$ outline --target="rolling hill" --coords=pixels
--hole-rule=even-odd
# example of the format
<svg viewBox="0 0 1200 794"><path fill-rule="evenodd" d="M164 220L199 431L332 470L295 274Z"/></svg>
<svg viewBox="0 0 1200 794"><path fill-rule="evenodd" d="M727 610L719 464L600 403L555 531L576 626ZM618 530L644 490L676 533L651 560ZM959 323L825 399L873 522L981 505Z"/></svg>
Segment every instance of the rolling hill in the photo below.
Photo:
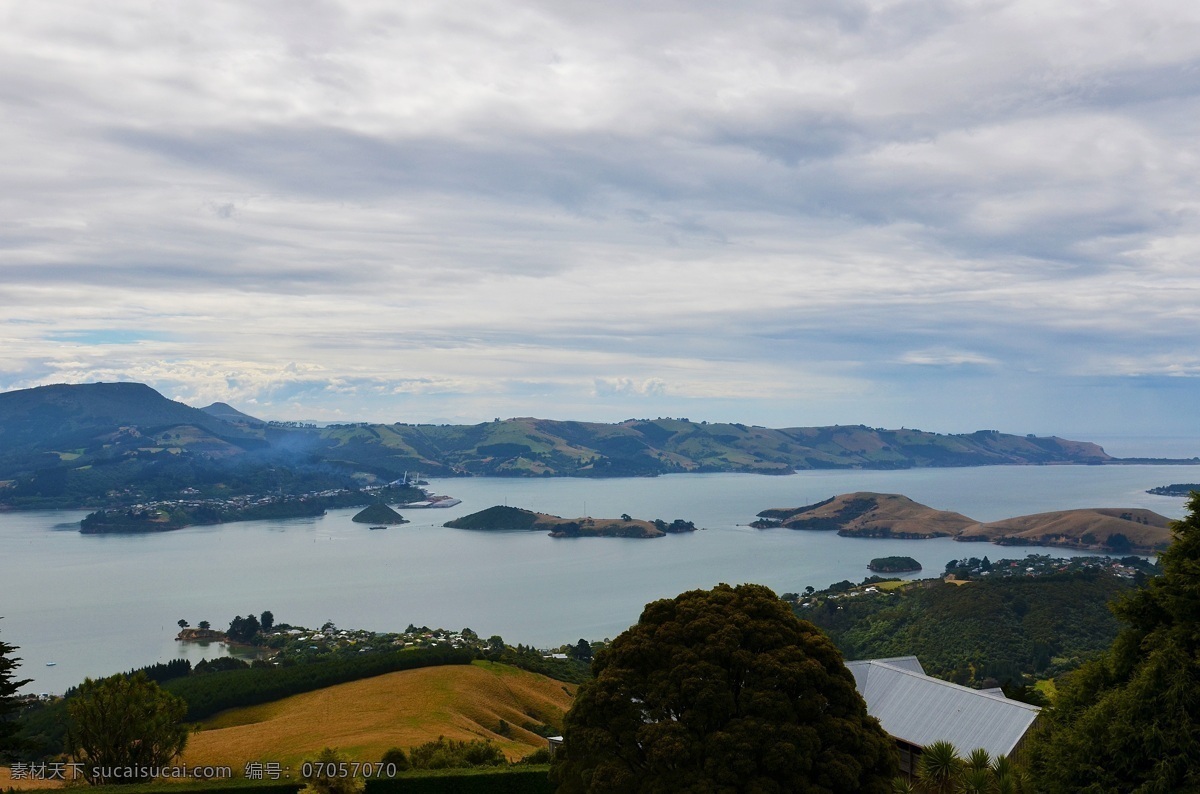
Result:
<svg viewBox="0 0 1200 794"><path fill-rule="evenodd" d="M913 539L948 537L961 541L988 541L1002 545L1029 545L1058 546L1119 553L1160 551L1170 543L1170 519L1151 511L1138 508L1095 508L1048 512L983 523L958 513L938 510L916 502L902 495L857 492L836 496L818 503L796 508L771 508L761 511L752 526L765 529L777 527L799 530L834 531L846 537L888 537Z"/></svg>
<svg viewBox="0 0 1200 794"><path fill-rule="evenodd" d="M0 443L8 454L25 449L43 451L55 447L87 446L104 435L112 436L127 428L137 428L143 437L156 429L181 426L195 428L198 434L235 443L260 439L261 435L233 425L203 411L166 398L148 386L136 383L94 383L77 385L60 384L10 392L0 393Z"/></svg>
<svg viewBox="0 0 1200 794"><path fill-rule="evenodd" d="M474 664L424 668L392 673L294 696L264 705L230 710L202 723L190 739L182 761L190 765L232 765L239 770L247 761L276 760L295 768L303 759L312 757L325 746L335 747L357 762L378 761L387 749L398 746L404 749L442 737L461 740L482 739L495 741L512 760L545 746L545 739L530 728L561 730L563 714L570 706L576 686L503 664L478 661ZM501 719L509 726L507 736L499 733Z"/></svg>
<svg viewBox="0 0 1200 794"><path fill-rule="evenodd" d="M985 540L1004 545L1058 545L1085 548L1108 549L1119 552L1136 550L1160 551L1170 543L1169 519L1148 509L1096 508L1049 512L1024 516L993 522L976 524L963 530L955 539L964 540Z"/></svg>
<svg viewBox="0 0 1200 794"><path fill-rule="evenodd" d="M838 496L816 504L798 508L775 508L762 511L758 515L766 521L754 523L763 529L775 525L798 530L836 530L839 535L851 537L881 537L914 538L955 537L978 522L959 513L937 510L916 502L902 495L857 492Z"/></svg>

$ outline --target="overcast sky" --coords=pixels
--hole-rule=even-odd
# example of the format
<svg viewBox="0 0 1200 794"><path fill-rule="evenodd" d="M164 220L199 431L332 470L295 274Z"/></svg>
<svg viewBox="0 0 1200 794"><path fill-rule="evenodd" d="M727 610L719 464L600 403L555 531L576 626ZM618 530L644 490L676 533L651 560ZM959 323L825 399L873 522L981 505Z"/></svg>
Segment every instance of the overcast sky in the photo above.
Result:
<svg viewBox="0 0 1200 794"><path fill-rule="evenodd" d="M844 423L958 432L985 428L1066 435L1200 435L1200 5L1193 0L976 2L473 2L38 2L0 4L0 391L61 382L139 380L194 406L220 400L266 419L474 422L521 415L606 421L663 415L784 426Z"/></svg>

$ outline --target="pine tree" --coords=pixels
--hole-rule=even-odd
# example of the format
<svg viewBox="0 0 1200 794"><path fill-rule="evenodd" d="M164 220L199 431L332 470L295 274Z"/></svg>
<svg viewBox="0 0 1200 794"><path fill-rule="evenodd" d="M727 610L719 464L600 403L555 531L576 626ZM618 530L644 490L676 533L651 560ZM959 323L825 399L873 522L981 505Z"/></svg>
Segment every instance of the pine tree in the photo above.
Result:
<svg viewBox="0 0 1200 794"><path fill-rule="evenodd" d="M15 680L15 671L21 659L12 655L18 648L0 640L0 759L6 759L17 747L15 735L19 726L12 719L21 704L16 695L20 688L31 681L31 679Z"/></svg>
<svg viewBox="0 0 1200 794"><path fill-rule="evenodd" d="M1163 573L1147 582L1147 586L1118 602L1113 609L1126 625L1106 655L1078 670L1060 690L1058 701L1048 715L1031 748L1031 765L1040 787L1049 792L1105 791L1150 792L1200 789L1200 670L1200 493L1192 492L1188 516L1172 525L1174 543L1159 557Z"/></svg>

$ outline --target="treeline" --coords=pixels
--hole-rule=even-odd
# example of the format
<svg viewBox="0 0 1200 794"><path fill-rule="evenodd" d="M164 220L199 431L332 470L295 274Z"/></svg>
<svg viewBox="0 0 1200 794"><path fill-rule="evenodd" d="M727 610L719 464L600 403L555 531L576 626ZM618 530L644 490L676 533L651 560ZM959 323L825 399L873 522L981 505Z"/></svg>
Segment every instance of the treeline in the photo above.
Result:
<svg viewBox="0 0 1200 794"><path fill-rule="evenodd" d="M340 657L287 667L254 667L175 679L167 682L165 688L188 701L187 721L204 719L226 709L260 704L342 683L408 669L455 664L470 664L477 654L472 649L428 648Z"/></svg>
<svg viewBox="0 0 1200 794"><path fill-rule="evenodd" d="M585 659L579 655L572 653L568 659L545 658L540 651L532 647L518 644L515 648L506 646L503 651L488 656L498 662L507 664L563 682L578 684L591 678L590 666L591 656L590 649Z"/></svg>
<svg viewBox="0 0 1200 794"><path fill-rule="evenodd" d="M1075 668L1109 647L1118 632L1119 624L1106 605L1117 595L1134 587L1134 582L1101 572L1083 572L1026 578L982 579L960 587L934 580L895 593L818 598L811 607L795 607L798 615L817 624L833 639L848 660L917 655L927 673L967 686L1020 684L1025 676L1044 679Z"/></svg>

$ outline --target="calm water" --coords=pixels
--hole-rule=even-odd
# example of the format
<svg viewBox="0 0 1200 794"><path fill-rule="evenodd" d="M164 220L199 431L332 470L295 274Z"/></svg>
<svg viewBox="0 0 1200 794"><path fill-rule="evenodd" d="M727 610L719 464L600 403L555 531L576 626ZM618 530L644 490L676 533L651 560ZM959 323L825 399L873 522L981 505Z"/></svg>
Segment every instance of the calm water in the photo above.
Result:
<svg viewBox="0 0 1200 794"><path fill-rule="evenodd" d="M1000 467L872 472L803 472L791 477L721 474L595 481L482 479L434 481L431 488L464 500L455 509L408 512L411 524L376 532L349 521L355 510L336 510L321 518L250 522L148 535L86 536L77 533L81 512L0 513L0 638L21 647L21 676L36 679L25 691L60 692L83 679L182 656L195 660L221 651L175 643L176 620L207 621L222 629L236 615L272 610L279 621L312 626L331 620L341 626L385 631L402 630L410 623L503 635L507 641L545 646L615 636L635 621L647 601L718 583L760 582L782 592L865 577L870 558L901 553L915 557L931 572L940 571L948 560L965 556L1015 556L1017 550L938 539L922 541L849 539L826 533L750 529L746 525L763 508L803 505L840 493L862 490L902 493L935 508L954 510L983 521L1050 510L1099 506L1146 507L1172 517L1183 515L1184 500L1143 493L1149 487L1176 482L1200 482L1200 466L1116 466L1108 467ZM530 532L485 533L442 528L442 521L504 503L570 517L582 515L688 518L706 531L652 540L598 539L558 540Z"/></svg>

